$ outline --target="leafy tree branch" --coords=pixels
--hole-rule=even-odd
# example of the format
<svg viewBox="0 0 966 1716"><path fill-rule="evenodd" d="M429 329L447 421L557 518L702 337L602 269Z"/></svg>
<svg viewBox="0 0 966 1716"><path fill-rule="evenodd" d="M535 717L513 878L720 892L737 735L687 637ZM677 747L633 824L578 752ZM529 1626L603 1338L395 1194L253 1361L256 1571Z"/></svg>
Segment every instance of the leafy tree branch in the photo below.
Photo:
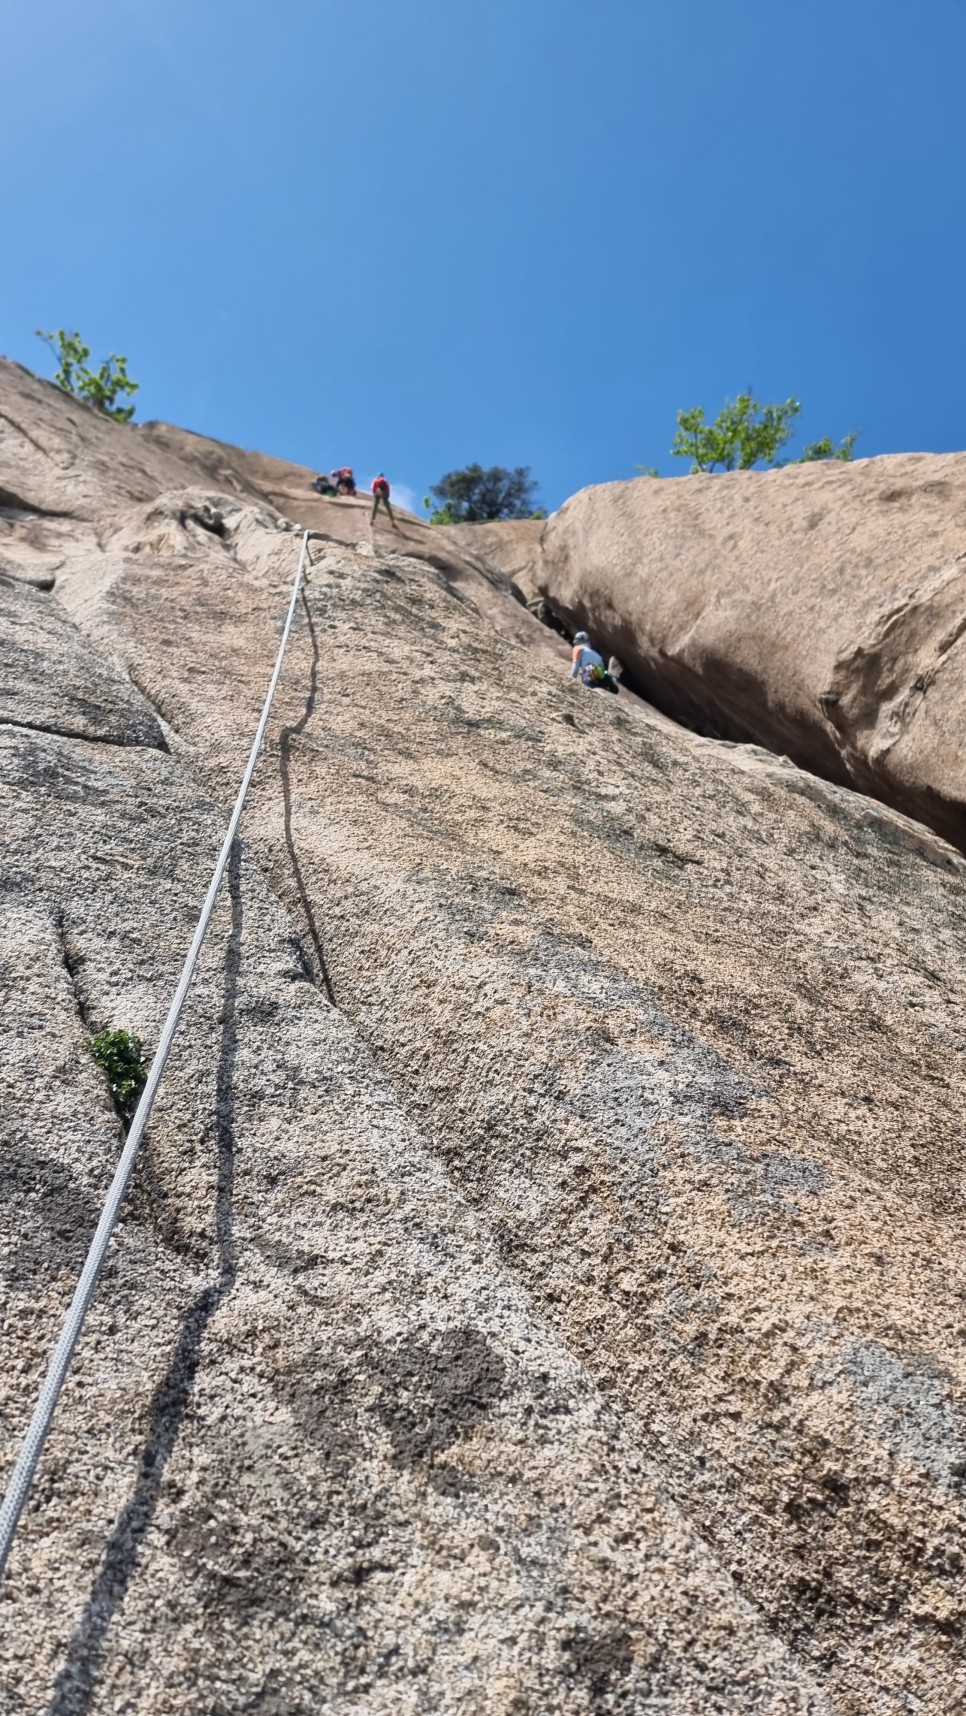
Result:
<svg viewBox="0 0 966 1716"><path fill-rule="evenodd" d="M690 473L721 471L748 470L762 465L774 468L788 462L780 457L794 435L802 404L793 396L782 402L762 405L749 391L728 400L715 420L708 423L701 405L677 413L677 431L671 449L672 456L691 459ZM845 436L837 448L828 436L807 446L798 462L813 462L821 460L851 461L858 432Z"/></svg>
<svg viewBox="0 0 966 1716"><path fill-rule="evenodd" d="M37 337L49 345L59 363L54 382L64 391L80 399L114 420L123 423L129 422L134 415L134 406L119 404L119 399L136 394L140 385L128 377L126 356L112 354L93 372L87 365L91 352L77 331L69 332L63 329L47 332L37 329Z"/></svg>

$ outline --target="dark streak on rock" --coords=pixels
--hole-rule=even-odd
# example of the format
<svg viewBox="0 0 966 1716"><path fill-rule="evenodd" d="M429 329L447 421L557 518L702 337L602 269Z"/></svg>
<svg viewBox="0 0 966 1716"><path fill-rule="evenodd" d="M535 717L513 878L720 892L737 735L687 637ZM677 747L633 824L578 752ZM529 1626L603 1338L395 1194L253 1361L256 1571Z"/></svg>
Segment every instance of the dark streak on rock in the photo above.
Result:
<svg viewBox="0 0 966 1716"><path fill-rule="evenodd" d="M22 1227L15 1248L2 1269L6 1287L23 1291L42 1278L66 1272L75 1276L82 1267L99 1214L97 1205L69 1168L19 1142L15 1152L6 1150L0 1158L0 1188L6 1208L16 1210Z"/></svg>
<svg viewBox="0 0 966 1716"><path fill-rule="evenodd" d="M504 1394L505 1364L480 1330L470 1327L451 1329L430 1337L410 1336L376 1361L382 1384L375 1409L391 1437L396 1464L410 1467L445 1450L462 1435L472 1430Z"/></svg>
<svg viewBox="0 0 966 1716"><path fill-rule="evenodd" d="M630 1637L625 1628L617 1627L606 1632L596 1633L580 1628L562 1642L566 1665L572 1677L586 1683L590 1711L601 1712L612 1708L609 1696L615 1681L627 1679L634 1666Z"/></svg>

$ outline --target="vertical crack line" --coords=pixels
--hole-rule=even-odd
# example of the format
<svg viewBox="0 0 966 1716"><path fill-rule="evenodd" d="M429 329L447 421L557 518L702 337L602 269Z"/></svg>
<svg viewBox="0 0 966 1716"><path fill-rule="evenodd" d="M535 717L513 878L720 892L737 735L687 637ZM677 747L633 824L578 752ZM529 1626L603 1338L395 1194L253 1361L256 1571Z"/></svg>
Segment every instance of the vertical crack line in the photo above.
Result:
<svg viewBox="0 0 966 1716"><path fill-rule="evenodd" d="M318 970L317 985L323 989L331 1006L337 1004L327 964L322 940L304 878L293 833L292 820L291 755L293 740L303 733L314 712L318 696L319 662L319 641L304 589L302 599L312 646L312 655L309 688L302 714L297 722L284 726L279 737L280 769L284 810L284 838L304 920L309 932Z"/></svg>
<svg viewBox="0 0 966 1716"><path fill-rule="evenodd" d="M84 963L83 958L71 943L67 929L65 915L62 910L55 914L55 925L61 951L62 962L68 977L78 1016L87 1035L93 1035L95 1031L95 1024L89 998L84 988L80 975Z"/></svg>
<svg viewBox="0 0 966 1716"><path fill-rule="evenodd" d="M129 663L124 665L128 679L151 709L163 727L180 739L181 735L178 729L165 712L162 706L148 691ZM170 749L165 732L162 731L163 749L170 754Z"/></svg>

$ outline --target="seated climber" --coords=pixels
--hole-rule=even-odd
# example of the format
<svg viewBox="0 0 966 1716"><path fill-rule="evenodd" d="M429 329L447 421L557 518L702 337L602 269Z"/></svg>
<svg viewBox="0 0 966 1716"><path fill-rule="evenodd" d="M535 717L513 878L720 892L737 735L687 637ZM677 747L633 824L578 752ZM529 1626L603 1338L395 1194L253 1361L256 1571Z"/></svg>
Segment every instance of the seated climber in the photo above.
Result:
<svg viewBox="0 0 966 1716"><path fill-rule="evenodd" d="M317 475L311 486L314 491L323 496L327 497L331 497L336 495L338 491L332 479L324 474Z"/></svg>
<svg viewBox="0 0 966 1716"><path fill-rule="evenodd" d="M374 524L380 504L384 506L394 530L399 528L393 514L390 502L390 485L384 474L379 473L373 481L371 487L373 498L371 521Z"/></svg>
<svg viewBox="0 0 966 1716"><path fill-rule="evenodd" d="M352 468L344 467L335 470L330 474L337 493L345 496L354 497L356 493L356 487Z"/></svg>
<svg viewBox="0 0 966 1716"><path fill-rule="evenodd" d="M618 689L617 682L605 668L602 656L591 647L589 636L586 631L579 631L575 634L573 645L571 679L578 678L589 689L604 689L616 693Z"/></svg>

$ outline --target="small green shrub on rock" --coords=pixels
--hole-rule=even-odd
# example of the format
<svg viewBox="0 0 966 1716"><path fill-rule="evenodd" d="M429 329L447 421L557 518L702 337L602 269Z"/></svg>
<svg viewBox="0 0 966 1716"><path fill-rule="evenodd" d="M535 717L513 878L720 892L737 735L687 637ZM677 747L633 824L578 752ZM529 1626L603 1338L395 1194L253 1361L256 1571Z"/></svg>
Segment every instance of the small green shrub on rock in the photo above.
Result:
<svg viewBox="0 0 966 1716"><path fill-rule="evenodd" d="M117 400L124 395L132 395L138 391L139 384L131 380L127 373L127 358L113 353L94 372L87 367L90 350L76 330L70 333L63 329L47 332L37 329L37 336L50 346L59 364L55 379L56 385L118 422L126 423L134 416L134 405L118 405Z"/></svg>
<svg viewBox="0 0 966 1716"><path fill-rule="evenodd" d="M88 1040L88 1047L96 1063L106 1074L115 1108L126 1124L132 1119L146 1081L148 1068L140 1038L121 1030L103 1030Z"/></svg>
<svg viewBox="0 0 966 1716"><path fill-rule="evenodd" d="M854 458L854 447L860 432L851 432L842 439L837 448L830 437L826 437L806 447L798 463L832 460L848 462Z"/></svg>
<svg viewBox="0 0 966 1716"><path fill-rule="evenodd" d="M672 456L691 459L690 473L752 469L760 465L776 468L786 462L780 456L793 437L802 404L794 397L773 404L761 404L750 391L727 401L716 419L709 424L700 405L677 413L677 431L671 449ZM846 435L837 448L828 436L807 446L797 463L831 460L848 461L853 458L858 432Z"/></svg>
<svg viewBox="0 0 966 1716"><path fill-rule="evenodd" d="M452 503L448 502L441 506L433 508L430 496L425 496L423 503L424 507L431 512L428 521L431 525L448 525L462 522L461 516L454 508Z"/></svg>

